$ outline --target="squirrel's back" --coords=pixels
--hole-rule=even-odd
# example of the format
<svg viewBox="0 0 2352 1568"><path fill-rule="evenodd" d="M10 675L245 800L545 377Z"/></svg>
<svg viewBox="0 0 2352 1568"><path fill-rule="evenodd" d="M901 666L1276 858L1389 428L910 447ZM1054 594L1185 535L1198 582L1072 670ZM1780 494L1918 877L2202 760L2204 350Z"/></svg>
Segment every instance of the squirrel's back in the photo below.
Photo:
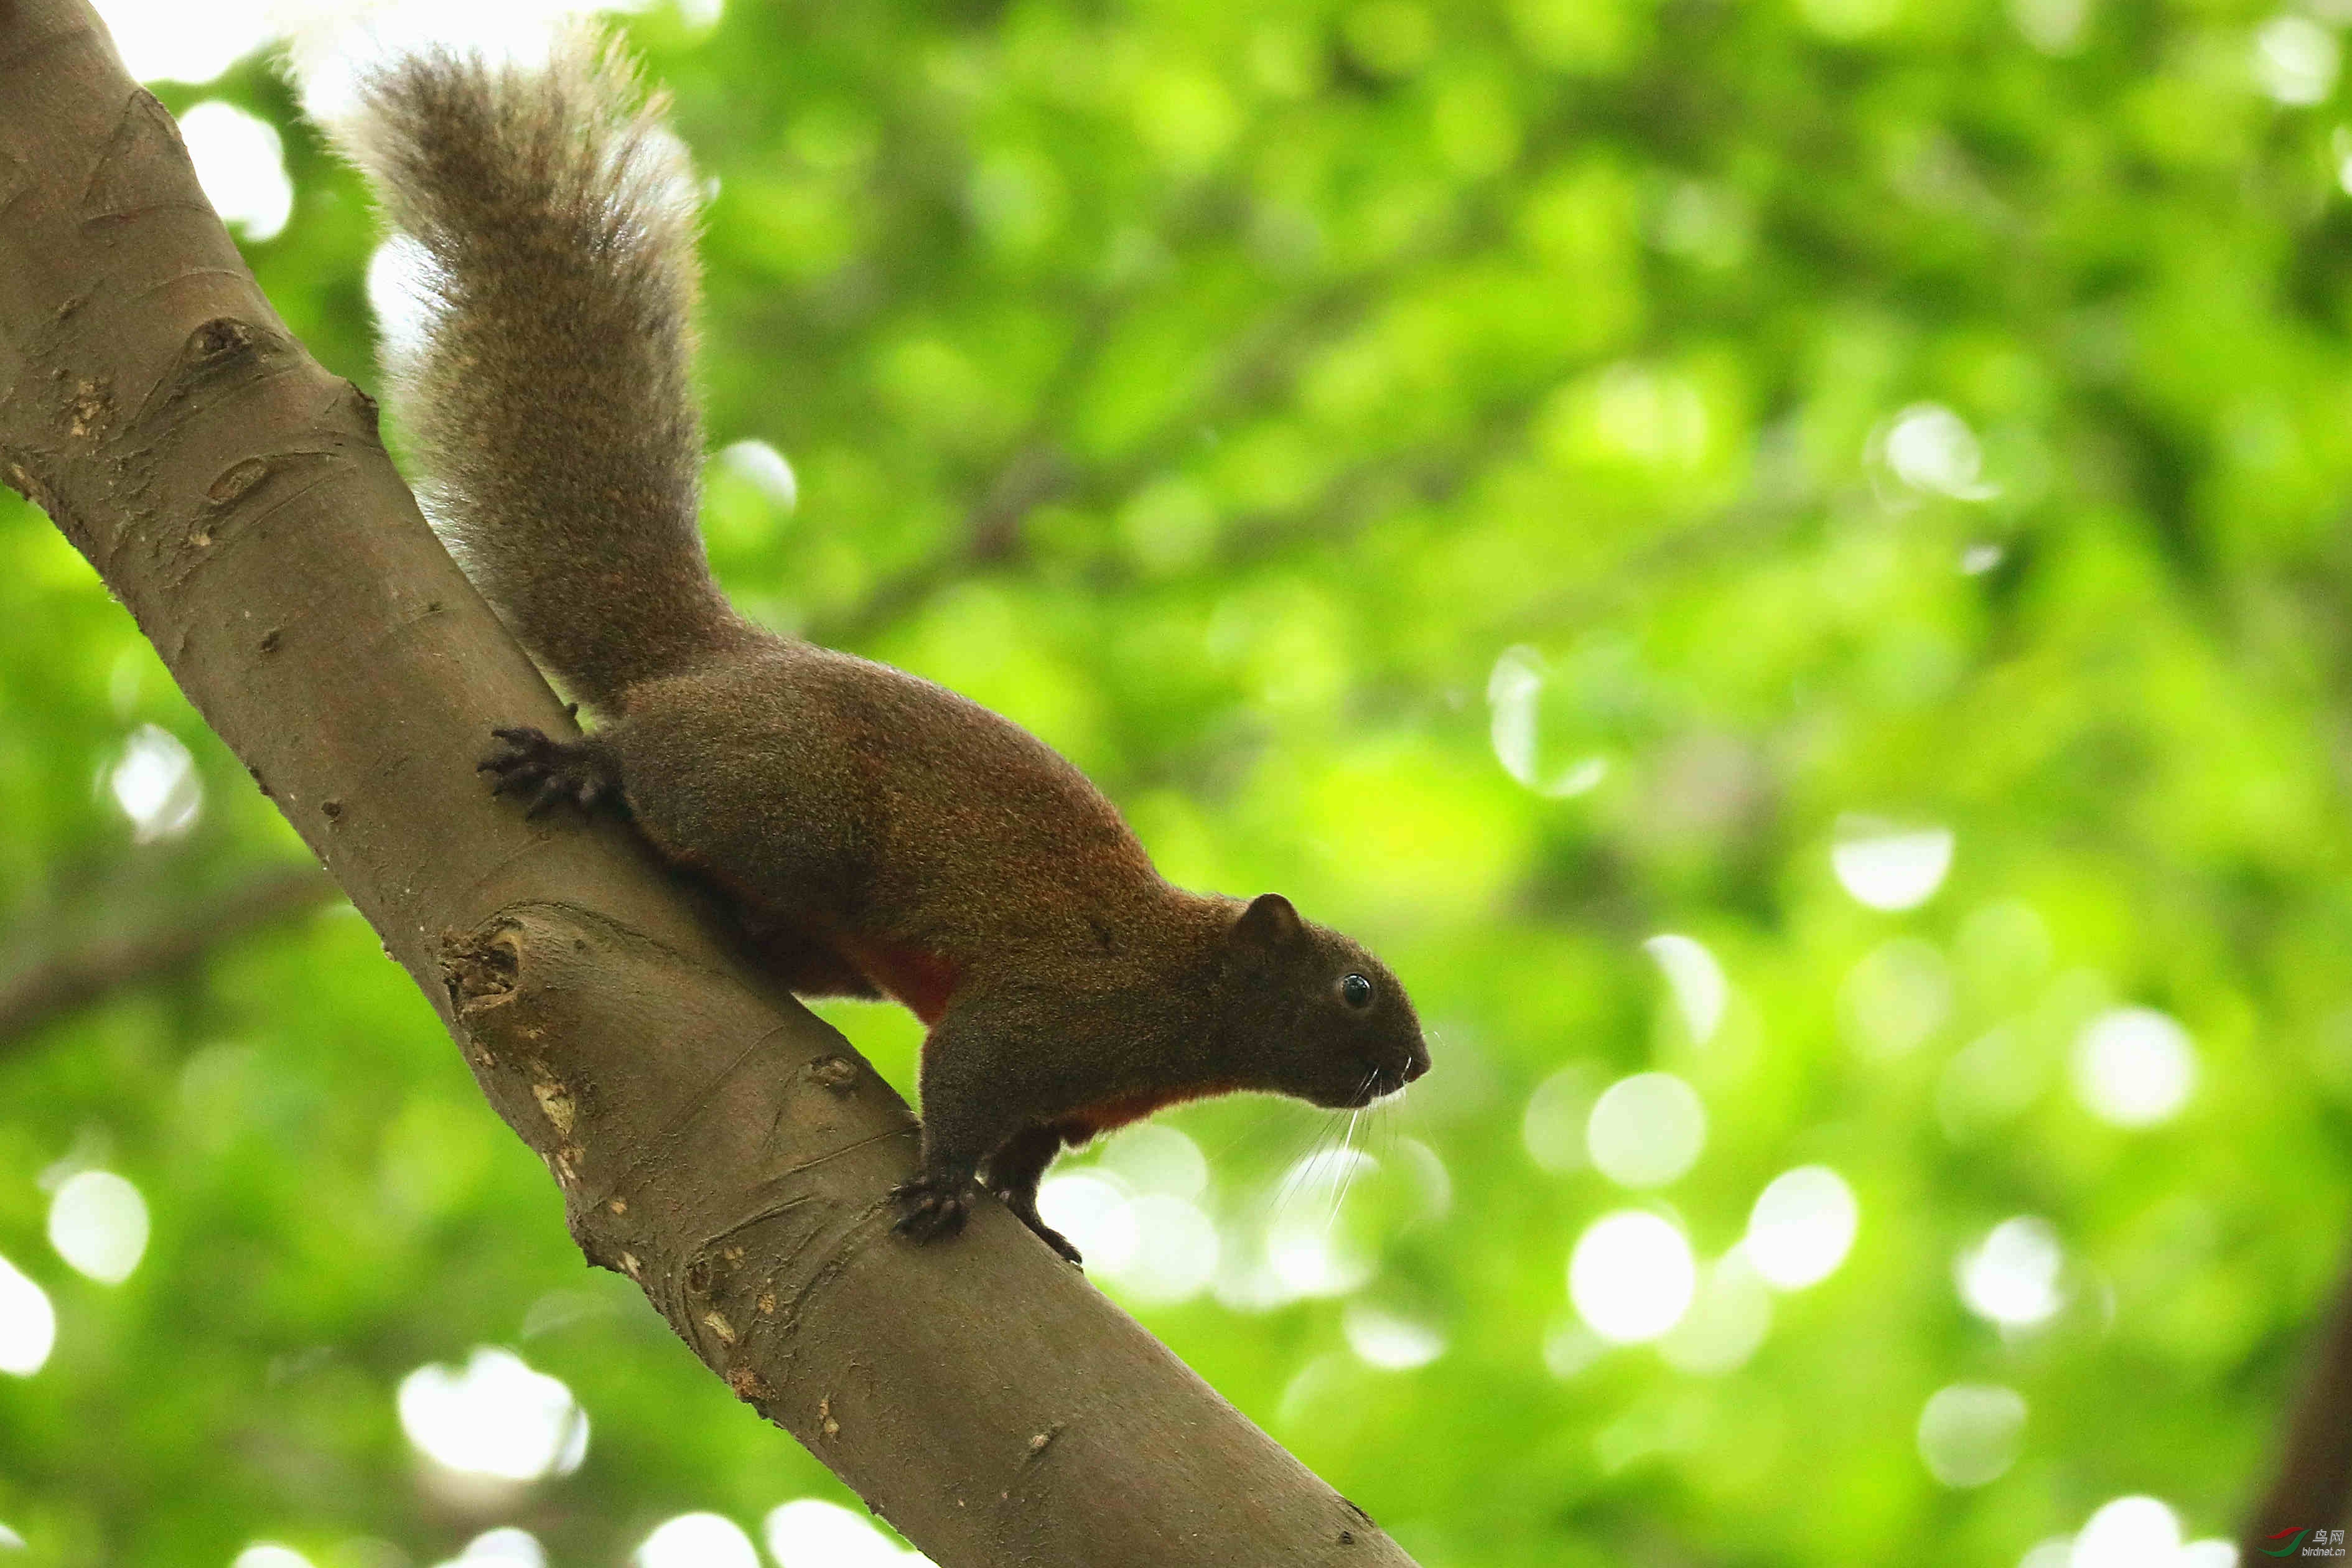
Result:
<svg viewBox="0 0 2352 1568"><path fill-rule="evenodd" d="M697 199L686 154L620 55L584 31L565 36L544 65L509 66L444 51L402 57L364 79L360 110L335 132L374 187L390 226L415 250L423 329L387 346L393 409L416 447L428 513L472 579L526 647L575 696L610 713L632 683L695 667L751 635L711 583L697 523L701 444L690 375Z"/></svg>

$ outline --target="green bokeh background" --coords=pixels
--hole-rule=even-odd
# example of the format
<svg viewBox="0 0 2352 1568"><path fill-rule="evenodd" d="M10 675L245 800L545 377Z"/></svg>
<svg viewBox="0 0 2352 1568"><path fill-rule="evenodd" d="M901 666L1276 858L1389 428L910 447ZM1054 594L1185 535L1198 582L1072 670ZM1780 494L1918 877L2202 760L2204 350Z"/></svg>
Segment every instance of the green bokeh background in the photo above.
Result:
<svg viewBox="0 0 2352 1568"><path fill-rule="evenodd" d="M1185 1360L1434 1568L1589 1564L2011 1564L2121 1494L2161 1497L2195 1536L2229 1535L2262 1477L2303 1343L2340 1269L2352 1173L2352 110L2334 86L2335 0L2281 14L2235 0L1580 0L814 5L734 0L714 24L654 11L629 24L716 193L708 216L704 379L713 447L756 438L790 458L798 505L717 462L707 509L715 567L748 610L952 684L1060 746L1118 799L1173 879L1243 895L1272 888L1381 947L1439 1035L1435 1073L1360 1139L1385 1164L1331 1224L1376 1265L1356 1297L1137 1308ZM5 1564L225 1564L254 1539L289 1542L325 1568L433 1563L491 1524L529 1526L560 1563L620 1563L662 1519L709 1508L750 1527L788 1497L854 1498L699 1367L623 1281L583 1268L545 1173L483 1106L457 1054L363 924L340 908L231 944L211 963L0 1047L0 1251L55 1300L58 1347L37 1375L0 1378L0 1520L27 1542ZM303 852L44 518L0 499L0 891L12 963L156 916ZM1836 1274L1774 1301L1770 1333L1739 1367L1694 1374L1643 1346L1579 1354L1565 1264L1586 1225L1628 1205L1667 1215L1714 1260L1777 1173L1831 1164L1860 1198L1859 1238ZM284 234L247 247L269 297L322 362L373 386L367 205L260 59L167 103L226 98L279 126L298 204ZM419 1462L394 1414L402 1376L501 1344L569 1384L593 1425L578 1472L468 1504ZM1522 1123L1537 1087L1654 1068L1697 1088L1710 1135L1688 1174L1646 1194L1531 1157ZM2126 1131L2093 1116L2072 1081L2083 1026L2112 1005L2163 1009L2194 1041L2196 1089L2172 1121ZM1324 1119L1257 1100L1173 1114L1211 1159L1206 1206L1243 1236ZM154 1239L124 1284L81 1279L45 1239L47 1188L83 1165L121 1172L146 1194ZM1953 1261L2001 1219L2042 1215L2066 1249L2057 1315L2006 1334L1966 1310ZM1939 1483L1915 1436L1928 1395L1955 1382L2013 1387L2030 1411L2012 1466L1981 1488ZM1856 813L1952 831L1949 877L1916 910L1866 908L1832 874L1832 844ZM205 804L185 835L142 845L100 781L146 724L193 750ZM1642 943L1667 931L1704 942L1730 982L1724 1022L1699 1039ZM1349 1306L1410 1318L1444 1339L1433 1362L1382 1371L1349 1351ZM908 1090L918 1031L886 1008L826 1011ZM1888 437L1957 425L1940 469Z"/></svg>

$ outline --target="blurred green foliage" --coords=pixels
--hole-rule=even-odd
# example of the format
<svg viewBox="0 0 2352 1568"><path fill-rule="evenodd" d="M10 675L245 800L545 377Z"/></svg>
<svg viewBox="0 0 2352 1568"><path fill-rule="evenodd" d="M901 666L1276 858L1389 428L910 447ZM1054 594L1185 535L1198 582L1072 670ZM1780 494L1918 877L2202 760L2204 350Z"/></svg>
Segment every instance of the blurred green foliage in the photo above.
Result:
<svg viewBox="0 0 2352 1568"><path fill-rule="evenodd" d="M1244 894L1274 888L1381 946L1439 1035L1436 1072L1360 1138L1382 1164L1326 1222L1282 1173L1327 1126L1296 1106L1232 1101L1171 1116L1210 1157L1202 1205L1236 1254L1306 1211L1369 1267L1350 1291L1268 1303L1235 1288L1137 1310L1184 1358L1435 1568L1612 1563L2010 1564L2123 1493L2162 1497L2194 1536L2228 1535L2261 1478L2303 1340L2338 1273L2352 1175L2352 118L2335 86L2339 4L2280 14L2237 0L1575 0L813 5L735 0L713 24L653 12L631 26L710 178L705 369L713 447L761 440L789 458L798 496L741 451L714 462L708 518L717 569L751 612L943 679L1036 730L1104 784L1175 880ZM0 1251L54 1300L57 1348L36 1375L0 1379L0 1563L220 1564L266 1537L337 1568L434 1562L489 1524L525 1524L562 1563L618 1563L665 1517L709 1508L749 1526L789 1496L854 1499L700 1369L621 1280L583 1270L546 1175L481 1104L457 1055L359 921L339 909L0 1049ZM45 519L0 503L0 876L20 963L300 852ZM1737 1243L1767 1182L1828 1163L1860 1200L1853 1252L1822 1283L1779 1295L1753 1354L1707 1373L1579 1330L1565 1279L1579 1234L1622 1206L1671 1217L1706 1265ZM247 251L271 298L323 362L373 384L366 206L263 62L166 101L226 98L278 126L298 198L290 225ZM593 1426L577 1473L506 1490L452 1490L402 1436L399 1382L497 1344L568 1384ZM1622 1190L1577 1152L1590 1093L1649 1068L1696 1087L1708 1136L1689 1173L1653 1192ZM2158 1008L2187 1029L2196 1078L2178 1115L2136 1129L2095 1115L2081 1083L2085 1026L2118 1005ZM138 1184L154 1238L125 1283L82 1279L44 1236L59 1175L96 1165ZM1966 1307L1955 1261L2010 1216L2041 1216L2063 1249L2049 1316L2003 1331ZM1956 1382L2013 1388L2028 1411L2008 1469L1979 1487L1940 1482L1918 1437L1929 1395ZM1840 885L1832 849L1859 815L1952 834L1949 876L1915 909L1870 908ZM204 807L184 834L141 844L103 781L147 724L193 749ZM1719 1024L1677 1005L1644 939L1695 937L1728 980ZM905 1088L918 1032L887 1009L827 1010ZM1420 1366L1376 1366L1379 1322L1407 1325Z"/></svg>

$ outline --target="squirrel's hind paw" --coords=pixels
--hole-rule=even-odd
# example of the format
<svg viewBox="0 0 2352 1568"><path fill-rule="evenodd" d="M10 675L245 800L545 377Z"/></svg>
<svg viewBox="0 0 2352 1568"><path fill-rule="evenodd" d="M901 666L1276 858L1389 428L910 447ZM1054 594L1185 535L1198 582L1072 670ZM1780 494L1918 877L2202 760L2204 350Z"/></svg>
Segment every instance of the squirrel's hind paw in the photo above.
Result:
<svg viewBox="0 0 2352 1568"><path fill-rule="evenodd" d="M893 1229L919 1244L958 1233L965 1226L973 1191L969 1179L952 1184L918 1177L893 1189L890 1194L903 1211Z"/></svg>
<svg viewBox="0 0 2352 1568"><path fill-rule="evenodd" d="M477 771L493 773L492 795L530 792L525 816L537 817L554 805L568 801L585 812L604 804L621 805L621 780L610 752L592 740L557 742L534 727L495 728L491 734L501 743L477 764Z"/></svg>
<svg viewBox="0 0 2352 1568"><path fill-rule="evenodd" d="M1081 1253L1065 1236L1044 1222L1035 1206L1034 1194L1024 1195L999 1191L1006 1205L1024 1224L1062 1258L1075 1266L1084 1266Z"/></svg>
<svg viewBox="0 0 2352 1568"><path fill-rule="evenodd" d="M1066 1261L1075 1266L1083 1267L1083 1258L1078 1249L1061 1233L1037 1220L1029 1220L1030 1227L1047 1246Z"/></svg>

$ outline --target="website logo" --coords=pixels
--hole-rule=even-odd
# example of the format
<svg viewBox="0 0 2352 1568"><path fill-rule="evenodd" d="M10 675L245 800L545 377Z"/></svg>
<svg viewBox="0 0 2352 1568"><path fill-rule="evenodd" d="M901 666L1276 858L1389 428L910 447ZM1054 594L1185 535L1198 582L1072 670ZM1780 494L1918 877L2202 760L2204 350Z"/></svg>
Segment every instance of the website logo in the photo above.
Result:
<svg viewBox="0 0 2352 1568"><path fill-rule="evenodd" d="M2265 1542L2279 1543L2263 1545L2257 1549L2264 1554L2279 1558L2290 1556L2341 1558L2347 1556L2346 1533L2343 1530L2326 1530L2305 1527L2282 1530L2264 1538Z"/></svg>

